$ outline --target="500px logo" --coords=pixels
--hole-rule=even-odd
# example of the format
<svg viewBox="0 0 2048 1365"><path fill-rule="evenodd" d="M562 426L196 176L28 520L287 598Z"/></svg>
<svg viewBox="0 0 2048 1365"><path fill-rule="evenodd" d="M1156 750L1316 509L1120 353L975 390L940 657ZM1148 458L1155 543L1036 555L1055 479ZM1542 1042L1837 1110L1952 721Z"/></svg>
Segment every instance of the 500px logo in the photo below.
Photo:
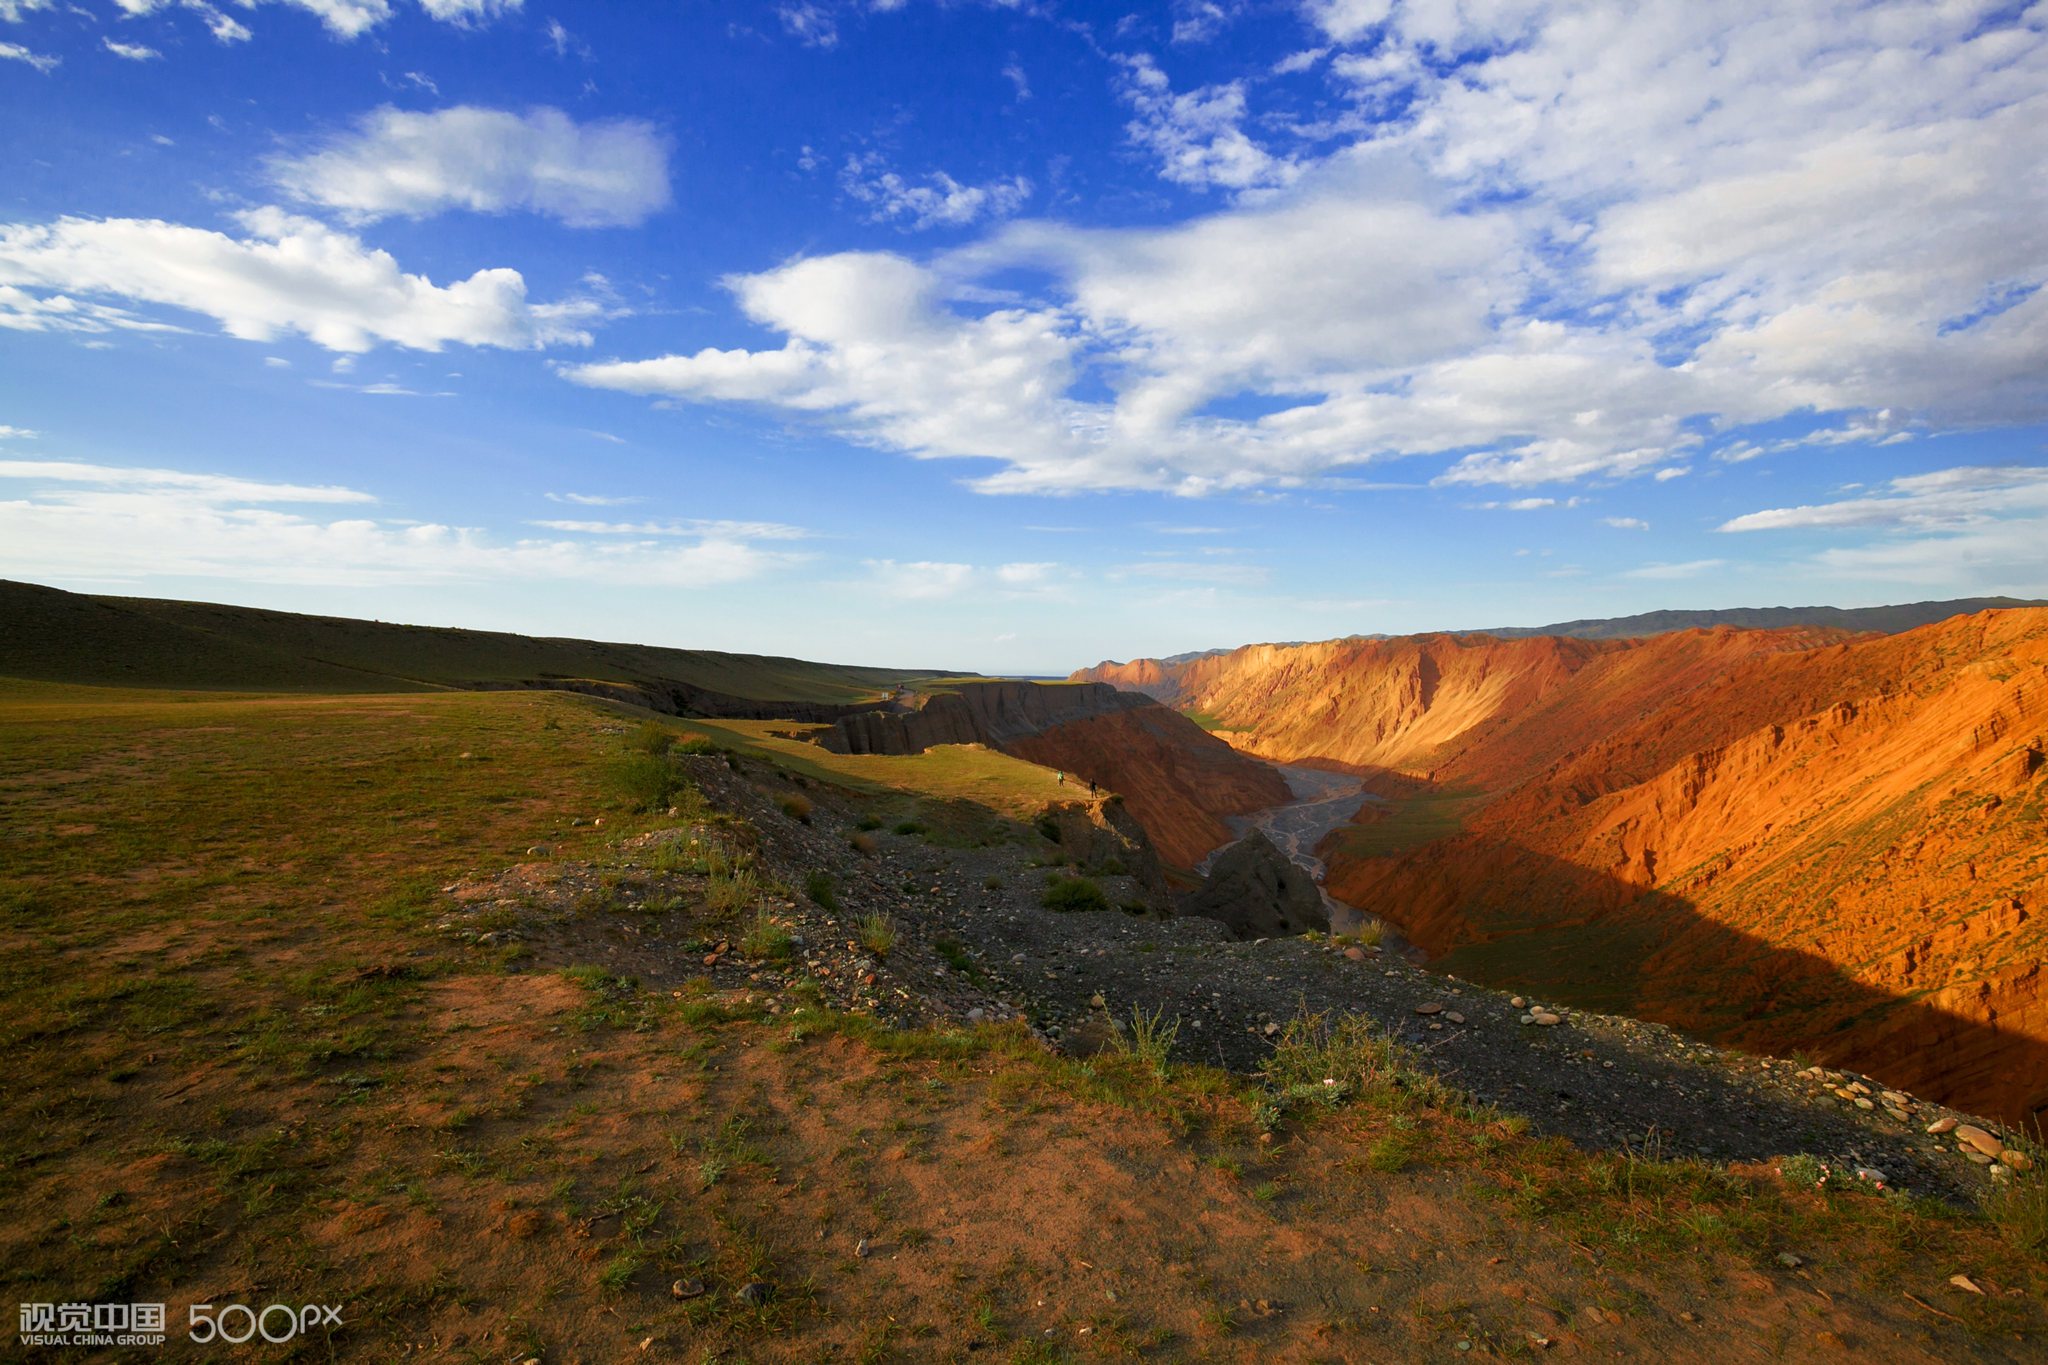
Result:
<svg viewBox="0 0 2048 1365"><path fill-rule="evenodd" d="M239 1304L226 1305L218 1309L208 1303L189 1306L189 1335L192 1342L204 1344L217 1340L233 1344L245 1343L259 1334L267 1343L282 1344L317 1327L342 1325L339 1306L308 1304L296 1309L288 1305L275 1303L258 1310ZM229 1328L230 1316L239 1314L236 1324L239 1334Z"/></svg>

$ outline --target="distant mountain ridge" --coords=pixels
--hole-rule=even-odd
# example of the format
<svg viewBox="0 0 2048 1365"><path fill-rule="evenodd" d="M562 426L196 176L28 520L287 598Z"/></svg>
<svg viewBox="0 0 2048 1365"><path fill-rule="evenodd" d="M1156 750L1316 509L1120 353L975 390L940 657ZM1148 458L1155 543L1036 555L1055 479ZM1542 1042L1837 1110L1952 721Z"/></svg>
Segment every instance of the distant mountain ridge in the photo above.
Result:
<svg viewBox="0 0 2048 1365"><path fill-rule="evenodd" d="M786 658L325 617L216 604L82 594L0 579L0 676L107 686L336 693L547 687L604 695L671 713L829 721L848 711L873 707L905 681L963 675L948 672L823 664Z"/></svg>
<svg viewBox="0 0 2048 1365"><path fill-rule="evenodd" d="M1664 610L1621 617L1580 619L1535 627L1491 627L1482 629L1415 632L1410 634L1489 635L1502 639L1556 636L1599 639L1630 638L1724 625L1752 629L1774 629L1799 626L1822 626L1851 631L1894 634L1981 610L2048 606L2048 600L1993 596L1849 609L1827 606L1736 608L1704 610ZM1148 662L1168 668L1234 652L1239 646L1194 650L1148 660L1134 658L1129 666L1108 660L1069 675L1072 680L1116 680L1103 670L1129 667ZM1344 642L1371 641L1402 638L1384 633L1355 633L1333 639ZM1285 649L1312 642L1304 641L1259 642Z"/></svg>
<svg viewBox="0 0 2048 1365"><path fill-rule="evenodd" d="M1486 634L1505 639L1550 635L1584 638L1628 638L1725 625L1748 629L1775 629L1798 626L1820 626L1852 631L1896 634L1955 617L1985 610L2048 606L2048 600L1997 596L1848 609L1826 606L1738 608L1707 610L1666 610L1615 618L1577 620L1530 628L1496 627L1458 634Z"/></svg>

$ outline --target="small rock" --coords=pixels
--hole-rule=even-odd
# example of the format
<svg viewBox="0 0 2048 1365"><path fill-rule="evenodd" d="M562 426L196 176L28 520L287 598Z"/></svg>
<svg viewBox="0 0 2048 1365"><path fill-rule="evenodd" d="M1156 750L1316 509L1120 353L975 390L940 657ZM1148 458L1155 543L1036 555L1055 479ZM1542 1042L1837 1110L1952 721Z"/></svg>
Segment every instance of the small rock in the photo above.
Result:
<svg viewBox="0 0 2048 1365"><path fill-rule="evenodd" d="M720 959L718 954L714 952L705 955L702 960L702 964L706 966L714 966Z"/></svg>
<svg viewBox="0 0 2048 1365"><path fill-rule="evenodd" d="M1353 961L1363 961L1366 955L1363 949L1354 946L1344 950L1343 956L1347 959Z"/></svg>
<svg viewBox="0 0 2048 1365"><path fill-rule="evenodd" d="M1095 1008L1106 1008L1106 1002L1104 996L1098 993L1090 997L1090 1005Z"/></svg>
<svg viewBox="0 0 2048 1365"><path fill-rule="evenodd" d="M1987 1167L1987 1175L1994 1181L2009 1180L2013 1172L2010 1166L1994 1162Z"/></svg>
<svg viewBox="0 0 2048 1365"><path fill-rule="evenodd" d="M1909 1097L1899 1092L1888 1090L1883 1090L1879 1097L1890 1107L1903 1107L1909 1102Z"/></svg>
<svg viewBox="0 0 2048 1365"><path fill-rule="evenodd" d="M1990 1165L1994 1160L1990 1155L1974 1150L1968 1150L1963 1153L1966 1159L1973 1163L1981 1165Z"/></svg>
<svg viewBox="0 0 2048 1365"><path fill-rule="evenodd" d="M1520 1018L1520 1023L1524 1025L1533 1025L1536 1021L1534 1014L1525 1013Z"/></svg>
<svg viewBox="0 0 2048 1365"><path fill-rule="evenodd" d="M1689 1311L1685 1311L1678 1314L1679 1320L1688 1323L1696 1323L1700 1321L1698 1315Z"/></svg>
<svg viewBox="0 0 2048 1365"><path fill-rule="evenodd" d="M1432 1015L1442 1012L1444 1007L1439 1003L1431 1002L1416 1006L1414 1012L1419 1015Z"/></svg>
<svg viewBox="0 0 2048 1365"><path fill-rule="evenodd" d="M1518 995L1511 998L1510 1002L1511 1007L1517 1009L1522 1009L1526 1008L1527 1003L1524 997Z"/></svg>
<svg viewBox="0 0 2048 1365"><path fill-rule="evenodd" d="M1982 1295L1985 1291L1965 1274L1958 1273L1950 1277L1948 1283L1953 1286L1970 1293Z"/></svg>
<svg viewBox="0 0 2048 1365"><path fill-rule="evenodd" d="M1860 1166L1855 1169L1854 1173L1857 1179L1882 1186L1888 1179L1882 1171L1869 1167Z"/></svg>
<svg viewBox="0 0 2048 1365"><path fill-rule="evenodd" d="M553 852L552 846L543 844L539 844L530 847L527 851L529 856L547 856Z"/></svg>
<svg viewBox="0 0 2048 1365"><path fill-rule="evenodd" d="M1776 1259L1779 1264L1789 1269L1795 1269L1804 1264L1803 1259L1795 1254L1788 1251L1778 1253Z"/></svg>
<svg viewBox="0 0 2048 1365"><path fill-rule="evenodd" d="M864 1238L858 1241L853 1253L859 1258L866 1258L871 1254L870 1243Z"/></svg>
<svg viewBox="0 0 2048 1365"><path fill-rule="evenodd" d="M2030 1157L2024 1153L2013 1149L2006 1149L2000 1155L1999 1161L2017 1171L2026 1171L2032 1168L2033 1163Z"/></svg>
<svg viewBox="0 0 2048 1365"><path fill-rule="evenodd" d="M979 1023L986 1019L987 1015L984 1009L978 1007L970 1009L967 1013L966 1017L970 1022Z"/></svg>
<svg viewBox="0 0 2048 1365"><path fill-rule="evenodd" d="M1557 1014L1545 1011L1537 1011L1532 1013L1530 1017L1533 1023L1539 1026L1554 1026L1560 1024L1563 1019Z"/></svg>
<svg viewBox="0 0 2048 1365"><path fill-rule="evenodd" d="M1266 1022L1261 1031L1265 1037L1272 1037L1280 1032L1280 1025L1274 1022Z"/></svg>
<svg viewBox="0 0 2048 1365"><path fill-rule="evenodd" d="M671 1284L671 1296L679 1301L701 1297L705 1291L704 1281L698 1279L680 1279Z"/></svg>
<svg viewBox="0 0 2048 1365"><path fill-rule="evenodd" d="M2004 1149L2005 1144L1992 1133L1972 1125L1960 1125L1955 1131L1956 1140L1989 1156L1995 1156Z"/></svg>
<svg viewBox="0 0 2048 1365"><path fill-rule="evenodd" d="M1862 1097L1855 1097L1853 1100L1854 1105L1862 1110L1869 1111L1874 1110L1876 1106L1873 1101Z"/></svg>
<svg viewBox="0 0 2048 1365"><path fill-rule="evenodd" d="M750 1306L758 1307L766 1303L773 1294L773 1287L765 1282L754 1281L743 1285L737 1292L737 1298Z"/></svg>
<svg viewBox="0 0 2048 1365"><path fill-rule="evenodd" d="M1461 1025L1466 1022L1466 1018L1462 1013L1454 1011L1449 1011L1444 1014L1444 1019L1452 1024Z"/></svg>
<svg viewBox="0 0 2048 1365"><path fill-rule="evenodd" d="M1942 1117L1927 1125L1925 1131L1930 1134L1943 1134L1953 1131L1958 1125L1958 1121L1953 1117Z"/></svg>
<svg viewBox="0 0 2048 1365"><path fill-rule="evenodd" d="M644 1352L649 1350L653 1347L655 1340L652 1336L642 1340L639 1344L639 1349Z"/></svg>

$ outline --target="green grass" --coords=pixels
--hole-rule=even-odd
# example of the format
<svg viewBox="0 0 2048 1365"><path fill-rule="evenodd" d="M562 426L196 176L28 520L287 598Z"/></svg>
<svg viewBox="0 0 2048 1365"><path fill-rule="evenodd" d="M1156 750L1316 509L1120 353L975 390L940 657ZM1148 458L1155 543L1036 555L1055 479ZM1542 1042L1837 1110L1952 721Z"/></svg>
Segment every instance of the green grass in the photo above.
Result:
<svg viewBox="0 0 2048 1365"><path fill-rule="evenodd" d="M674 683L744 698L846 703L871 699L919 676L906 671L822 664L793 659L320 617L203 603L83 595L0 580L0 617L10 624L0 635L0 675L100 686L222 688L246 691L352 694L434 690L485 683L586 680L620 685Z"/></svg>
<svg viewBox="0 0 2048 1365"><path fill-rule="evenodd" d="M1059 912L1083 912L1108 910L1109 906L1101 887L1095 882L1083 877L1055 877L1040 896L1041 904L1047 909Z"/></svg>
<svg viewBox="0 0 2048 1365"><path fill-rule="evenodd" d="M1368 803L1368 809L1380 812L1380 818L1367 823L1341 825L1334 833L1336 851L1345 856L1361 858L1395 856L1459 832L1465 814L1484 799L1484 795L1467 789L1444 789L1422 794L1398 797L1389 801Z"/></svg>

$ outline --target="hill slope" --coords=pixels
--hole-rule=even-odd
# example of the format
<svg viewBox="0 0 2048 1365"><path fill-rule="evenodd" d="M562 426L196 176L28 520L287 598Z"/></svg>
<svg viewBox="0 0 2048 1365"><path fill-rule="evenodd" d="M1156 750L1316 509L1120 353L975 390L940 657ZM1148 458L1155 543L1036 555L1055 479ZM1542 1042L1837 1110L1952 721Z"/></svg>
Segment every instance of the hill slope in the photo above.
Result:
<svg viewBox="0 0 2048 1365"><path fill-rule="evenodd" d="M865 702L914 677L947 676L936 671L824 665L795 659L395 624L202 603L84 595L0 579L0 676L101 685L305 692L381 692L428 689L612 684L580 689L641 694L630 698L663 709L745 714L732 700L811 702L827 707Z"/></svg>
<svg viewBox="0 0 2048 1365"><path fill-rule="evenodd" d="M2043 829L2042 697L2048 696L2048 610L1984 611L1895 636L1857 636L1815 627L1767 631L1720 628L1616 640L1432 636L1239 650L1176 670L1178 703L1206 715L1236 746L1280 761L1318 763L1366 773L1396 806L1370 808L1328 848L1332 894L1396 924L1451 971L1682 1026L1720 1040L1778 1052L1800 1049L1956 1104L2024 1122L2048 1105L2048 1007L2039 964L2048 942L2038 910L2048 865ZM1453 795L1463 824L1389 837L1409 810L1445 811Z"/></svg>
<svg viewBox="0 0 2048 1365"><path fill-rule="evenodd" d="M2048 606L2048 601L1990 597L1847 609L1828 606L1742 608L1689 611L1668 610L1615 618L1582 619L1535 627L1493 627L1475 631L1449 632L1452 636L1483 635L1502 640L1554 637L1589 639L1624 639L1727 626L1745 629L1786 629L1806 626L1857 633L1897 633L1978 611ZM1239 652L1213 648L1156 659L1142 658L1123 663L1107 660L1069 675L1071 681L1106 681L1174 705L1182 699L1182 678L1207 660ZM1350 636L1323 644L1338 645L1412 638L1375 634ZM1245 646L1249 649L1291 649L1304 642Z"/></svg>

